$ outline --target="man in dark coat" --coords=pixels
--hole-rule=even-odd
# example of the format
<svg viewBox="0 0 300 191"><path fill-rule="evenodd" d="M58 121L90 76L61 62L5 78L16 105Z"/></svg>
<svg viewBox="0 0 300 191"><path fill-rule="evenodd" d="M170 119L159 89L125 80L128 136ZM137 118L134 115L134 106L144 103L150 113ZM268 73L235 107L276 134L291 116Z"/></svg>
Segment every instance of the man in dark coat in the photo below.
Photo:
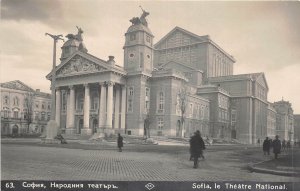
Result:
<svg viewBox="0 0 300 191"><path fill-rule="evenodd" d="M191 154L194 160L194 168L197 168L198 166L198 158L201 156L203 156L203 150L205 149L205 145L203 140L200 134L200 132L198 129L195 133L195 135L191 138L190 143L191 149L190 147Z"/></svg>
<svg viewBox="0 0 300 191"><path fill-rule="evenodd" d="M263 149L264 155L268 154L269 156L270 152L270 140L268 138L267 136L263 143Z"/></svg>
<svg viewBox="0 0 300 191"><path fill-rule="evenodd" d="M122 152L123 142L123 138L120 134L119 132L118 134L118 138L117 142L118 144L119 152Z"/></svg>
<svg viewBox="0 0 300 191"><path fill-rule="evenodd" d="M278 155L281 151L281 140L280 142L279 137L280 136L276 135L275 140L273 142L273 152L275 156L275 159L279 158L278 157Z"/></svg>

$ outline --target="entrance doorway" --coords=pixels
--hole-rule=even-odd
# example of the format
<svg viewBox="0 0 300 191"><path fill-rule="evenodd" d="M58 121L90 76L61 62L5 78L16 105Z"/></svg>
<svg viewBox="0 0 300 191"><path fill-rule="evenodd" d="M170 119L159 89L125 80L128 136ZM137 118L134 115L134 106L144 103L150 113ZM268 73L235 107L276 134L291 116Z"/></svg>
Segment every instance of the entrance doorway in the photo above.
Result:
<svg viewBox="0 0 300 191"><path fill-rule="evenodd" d="M18 130L19 132L18 128L19 129L17 125L14 125L12 129L12 135L16 136L17 134L18 136Z"/></svg>
<svg viewBox="0 0 300 191"><path fill-rule="evenodd" d="M231 133L231 137L232 139L236 139L236 130L232 130Z"/></svg>
<svg viewBox="0 0 300 191"><path fill-rule="evenodd" d="M81 134L81 130L83 127L83 119L80 119L79 121L77 133L80 134Z"/></svg>
<svg viewBox="0 0 300 191"><path fill-rule="evenodd" d="M99 120L95 119L93 121L93 134L97 132L98 125L98 121Z"/></svg>
<svg viewBox="0 0 300 191"><path fill-rule="evenodd" d="M176 126L176 137L180 137L181 135L181 124L180 120L178 120Z"/></svg>

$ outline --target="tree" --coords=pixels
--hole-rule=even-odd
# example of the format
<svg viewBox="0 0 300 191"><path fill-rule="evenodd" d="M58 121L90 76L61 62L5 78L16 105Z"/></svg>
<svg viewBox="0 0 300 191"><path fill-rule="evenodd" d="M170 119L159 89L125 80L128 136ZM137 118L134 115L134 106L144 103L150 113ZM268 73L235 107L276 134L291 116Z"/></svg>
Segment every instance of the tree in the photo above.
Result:
<svg viewBox="0 0 300 191"><path fill-rule="evenodd" d="M180 128L181 126L180 130L180 133L181 137L184 137L185 123L185 114L188 102L187 97L187 92L186 88L181 88L183 89L180 89L177 96L178 96L177 99L177 103L180 110L181 119L180 123L181 121Z"/></svg>
<svg viewBox="0 0 300 191"><path fill-rule="evenodd" d="M24 94L24 120L26 121L27 127L27 133L31 132L29 130L31 122L32 124L33 118L33 114L34 100L35 94L32 92L28 92Z"/></svg>

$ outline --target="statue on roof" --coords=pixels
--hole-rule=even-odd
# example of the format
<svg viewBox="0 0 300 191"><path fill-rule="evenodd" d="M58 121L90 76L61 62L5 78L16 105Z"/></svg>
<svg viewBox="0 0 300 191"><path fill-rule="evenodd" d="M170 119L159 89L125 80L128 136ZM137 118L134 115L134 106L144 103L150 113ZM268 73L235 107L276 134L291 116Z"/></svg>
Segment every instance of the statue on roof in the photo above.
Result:
<svg viewBox="0 0 300 191"><path fill-rule="evenodd" d="M148 25L146 18L149 14L149 12L145 11L140 5L140 9L141 8L143 12L141 16L139 17L141 18L137 17L133 17L130 21L133 25L136 25L141 23L142 24L145 26L149 26Z"/></svg>
<svg viewBox="0 0 300 191"><path fill-rule="evenodd" d="M72 34L69 34L65 36L70 40L75 39L81 42L83 41L82 35L83 31L80 27L76 26L78 30L78 31L76 35Z"/></svg>

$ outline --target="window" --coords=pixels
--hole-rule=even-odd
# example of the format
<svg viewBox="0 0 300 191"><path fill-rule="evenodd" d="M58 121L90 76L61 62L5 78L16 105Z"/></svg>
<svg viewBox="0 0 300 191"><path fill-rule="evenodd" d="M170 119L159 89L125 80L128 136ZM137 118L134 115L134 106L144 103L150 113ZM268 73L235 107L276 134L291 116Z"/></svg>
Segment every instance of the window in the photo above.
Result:
<svg viewBox="0 0 300 191"><path fill-rule="evenodd" d="M18 118L19 111L18 113L18 111L14 111L13 114L14 118Z"/></svg>
<svg viewBox="0 0 300 191"><path fill-rule="evenodd" d="M9 118L9 111L10 110L6 109L4 111L4 118Z"/></svg>
<svg viewBox="0 0 300 191"><path fill-rule="evenodd" d="M45 112L41 113L41 120L44 121L45 121L45 113L43 113Z"/></svg>
<svg viewBox="0 0 300 191"><path fill-rule="evenodd" d="M193 113L193 105L194 104L190 103L189 111L190 113L190 117L192 117Z"/></svg>
<svg viewBox="0 0 300 191"><path fill-rule="evenodd" d="M50 119L50 113L48 111L47 118L48 122Z"/></svg>
<svg viewBox="0 0 300 191"><path fill-rule="evenodd" d="M163 118L158 118L158 130L162 130L164 126L164 123Z"/></svg>
<svg viewBox="0 0 300 191"><path fill-rule="evenodd" d="M130 34L130 40L132 41L136 39L136 34L134 33L132 34Z"/></svg>
<svg viewBox="0 0 300 191"><path fill-rule="evenodd" d="M129 57L132 58L134 57L134 54L132 52Z"/></svg>
<svg viewBox="0 0 300 191"><path fill-rule="evenodd" d="M149 35L146 36L146 41L150 43L151 40Z"/></svg>
<svg viewBox="0 0 300 191"><path fill-rule="evenodd" d="M35 106L38 110L39 107L39 103L37 102L36 101Z"/></svg>
<svg viewBox="0 0 300 191"><path fill-rule="evenodd" d="M133 99L134 91L133 87L129 87L128 95L129 93L128 98L128 111L131 112L133 111Z"/></svg>
<svg viewBox="0 0 300 191"><path fill-rule="evenodd" d="M133 96L134 91L133 93L133 87L130 87L129 90L129 96Z"/></svg>
<svg viewBox="0 0 300 191"><path fill-rule="evenodd" d="M43 103L42 105L42 109L45 109L45 105Z"/></svg>
<svg viewBox="0 0 300 191"><path fill-rule="evenodd" d="M159 101L158 112L163 112L164 108L164 93L163 92L159 92Z"/></svg>
<svg viewBox="0 0 300 191"><path fill-rule="evenodd" d="M77 99L76 111L77 110L82 111L83 110L84 98L83 94L82 93L78 94Z"/></svg>
<svg viewBox="0 0 300 191"><path fill-rule="evenodd" d="M99 98L97 94L98 93L94 93L92 94L91 105L91 109L93 110L97 110L98 108Z"/></svg>
<svg viewBox="0 0 300 191"><path fill-rule="evenodd" d="M9 98L10 97L6 96L4 98L4 105L8 105L9 103Z"/></svg>
<svg viewBox="0 0 300 191"><path fill-rule="evenodd" d="M232 110L231 117L232 124L233 123L237 122L236 121L236 110Z"/></svg>
<svg viewBox="0 0 300 191"><path fill-rule="evenodd" d="M149 112L150 106L150 88L146 87L145 92L145 111L146 113Z"/></svg>
<svg viewBox="0 0 300 191"><path fill-rule="evenodd" d="M13 100L13 105L15 106L19 106L19 98L17 97L16 96Z"/></svg>
<svg viewBox="0 0 300 191"><path fill-rule="evenodd" d="M133 99L129 99L128 102L128 111L132 112L133 111L132 100Z"/></svg>
<svg viewBox="0 0 300 191"><path fill-rule="evenodd" d="M39 113L37 112L35 112L35 120L39 120Z"/></svg>

